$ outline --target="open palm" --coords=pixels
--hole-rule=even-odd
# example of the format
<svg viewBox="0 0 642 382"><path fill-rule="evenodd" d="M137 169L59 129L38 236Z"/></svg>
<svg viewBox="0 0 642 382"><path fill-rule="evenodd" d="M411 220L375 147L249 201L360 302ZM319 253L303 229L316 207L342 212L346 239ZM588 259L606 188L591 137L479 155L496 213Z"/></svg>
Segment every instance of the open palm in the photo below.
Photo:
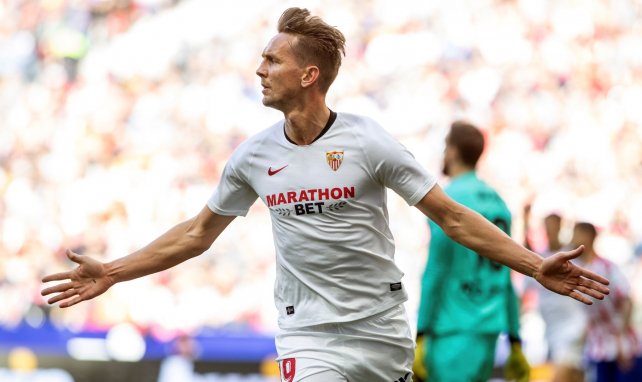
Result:
<svg viewBox="0 0 642 382"><path fill-rule="evenodd" d="M45 289L40 293L44 296L56 293L60 293L47 300L50 305L61 301L60 307L65 308L100 295L106 291L114 284L110 277L108 277L104 264L96 260L86 256L81 256L67 249L67 257L78 265L74 270L50 275L43 278L42 282L70 280Z"/></svg>
<svg viewBox="0 0 642 382"><path fill-rule="evenodd" d="M582 254L585 247L581 246L569 252L560 252L550 257L544 259L538 271L534 276L537 281L550 290L560 294L569 296L588 305L592 305L592 301L588 296L601 300L609 293L609 289L605 286L609 284L607 279L595 273L574 264L570 261L576 258Z"/></svg>

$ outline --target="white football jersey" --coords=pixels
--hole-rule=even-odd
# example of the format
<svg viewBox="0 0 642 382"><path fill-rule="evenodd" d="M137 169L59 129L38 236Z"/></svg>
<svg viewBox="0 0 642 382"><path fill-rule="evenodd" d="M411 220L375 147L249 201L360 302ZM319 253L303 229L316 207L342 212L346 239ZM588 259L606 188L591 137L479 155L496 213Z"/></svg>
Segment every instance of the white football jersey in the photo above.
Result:
<svg viewBox="0 0 642 382"><path fill-rule="evenodd" d="M386 188L394 189L409 205L417 204L437 182L414 158L411 153L374 121L365 117L342 113L333 113L323 134L311 144L299 146L286 139L283 120L252 137L239 146L226 165L218 187L207 203L216 214L244 216L258 196L270 209L276 254L275 304L279 312L279 327L286 329L326 323L352 321L373 315L406 301L407 295L401 283L403 274L394 263L394 244L388 221Z"/></svg>

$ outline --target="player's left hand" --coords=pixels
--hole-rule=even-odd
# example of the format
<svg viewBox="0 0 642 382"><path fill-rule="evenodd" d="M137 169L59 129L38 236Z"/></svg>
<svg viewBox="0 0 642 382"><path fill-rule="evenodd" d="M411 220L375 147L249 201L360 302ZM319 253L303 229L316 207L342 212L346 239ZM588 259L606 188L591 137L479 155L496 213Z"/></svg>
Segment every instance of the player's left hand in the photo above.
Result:
<svg viewBox="0 0 642 382"><path fill-rule="evenodd" d="M592 301L588 296L601 300L609 293L609 289L605 286L610 283L607 279L595 273L574 264L570 261L580 256L585 247L581 246L571 251L565 252L560 252L554 255L544 259L539 268L533 276L538 282L548 289L557 293L571 297L587 305L591 305Z"/></svg>
<svg viewBox="0 0 642 382"><path fill-rule="evenodd" d="M505 365L504 376L507 381L528 382L530 378L530 367L522 351L521 344L517 342L511 344L511 351Z"/></svg>

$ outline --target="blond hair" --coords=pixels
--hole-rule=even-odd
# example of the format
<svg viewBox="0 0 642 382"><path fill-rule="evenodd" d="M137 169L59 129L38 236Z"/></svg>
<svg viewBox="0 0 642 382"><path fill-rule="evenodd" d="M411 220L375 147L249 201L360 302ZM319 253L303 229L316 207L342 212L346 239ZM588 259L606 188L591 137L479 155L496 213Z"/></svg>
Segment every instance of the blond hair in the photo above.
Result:
<svg viewBox="0 0 642 382"><path fill-rule="evenodd" d="M312 16L307 9L293 7L285 10L278 21L278 32L292 34L298 36L293 48L299 62L303 65L314 64L319 68L319 85L322 91L326 92L337 76L342 58L345 54L345 37L338 29L327 24L320 17Z"/></svg>

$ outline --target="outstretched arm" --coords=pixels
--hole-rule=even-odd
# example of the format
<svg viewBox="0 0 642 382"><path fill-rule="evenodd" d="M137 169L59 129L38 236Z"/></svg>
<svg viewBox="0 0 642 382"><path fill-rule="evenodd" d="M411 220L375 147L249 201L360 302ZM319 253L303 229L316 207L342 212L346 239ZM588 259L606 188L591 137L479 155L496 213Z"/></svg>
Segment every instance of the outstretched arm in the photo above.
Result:
<svg viewBox="0 0 642 382"><path fill-rule="evenodd" d="M108 263L102 263L90 257L78 255L67 249L67 257L79 265L73 270L50 275L43 278L42 282L69 280L43 290L42 296L58 293L47 301L51 304L62 301L60 307L68 307L97 296L108 290L114 283L130 280L165 270L200 254L209 248L214 241L235 217L215 214L206 206L193 218L178 224L143 248L131 254Z"/></svg>
<svg viewBox="0 0 642 382"><path fill-rule="evenodd" d="M586 295L599 299L603 298L608 292L608 280L594 273L575 265L569 261L582 254L583 246L569 252L562 252L545 259L515 242L501 230L474 211L459 204L446 195L436 184L415 207L440 226L449 237L485 257L503 264L521 273L534 278L544 286L557 293L569 296L577 300L589 305L593 302Z"/></svg>

